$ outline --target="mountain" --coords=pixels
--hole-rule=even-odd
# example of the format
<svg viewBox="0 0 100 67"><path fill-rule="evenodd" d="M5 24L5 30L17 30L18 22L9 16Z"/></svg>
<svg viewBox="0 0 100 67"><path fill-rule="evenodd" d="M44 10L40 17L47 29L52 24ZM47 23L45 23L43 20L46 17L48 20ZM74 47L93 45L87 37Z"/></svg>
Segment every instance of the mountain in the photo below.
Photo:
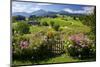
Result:
<svg viewBox="0 0 100 67"><path fill-rule="evenodd" d="M69 14L69 12L61 10L61 11L58 12L61 14Z"/></svg>
<svg viewBox="0 0 100 67"><path fill-rule="evenodd" d="M68 15L73 16L76 15L74 16L79 15L83 15L85 14L77 13L72 13L65 11L59 11L59 14L64 15Z"/></svg>
<svg viewBox="0 0 100 67"><path fill-rule="evenodd" d="M36 11L31 13L31 15L41 16L45 16L49 15L50 16L56 14L56 12L49 11L41 10L43 9Z"/></svg>
<svg viewBox="0 0 100 67"><path fill-rule="evenodd" d="M50 16L58 14L65 15L82 15L84 14L74 13L70 13L66 11L62 11L64 10L57 12L51 11L47 11L40 9L40 10L32 12L33 13L20 12L16 12L11 14L14 16L21 15L27 17L31 16L29 15L42 16Z"/></svg>
<svg viewBox="0 0 100 67"><path fill-rule="evenodd" d="M22 12L16 12L12 13L12 16L16 16L21 15L27 17L31 16L30 15L30 13Z"/></svg>
<svg viewBox="0 0 100 67"><path fill-rule="evenodd" d="M43 10L37 10L39 11L32 12L31 15L42 16L47 14L47 12Z"/></svg>

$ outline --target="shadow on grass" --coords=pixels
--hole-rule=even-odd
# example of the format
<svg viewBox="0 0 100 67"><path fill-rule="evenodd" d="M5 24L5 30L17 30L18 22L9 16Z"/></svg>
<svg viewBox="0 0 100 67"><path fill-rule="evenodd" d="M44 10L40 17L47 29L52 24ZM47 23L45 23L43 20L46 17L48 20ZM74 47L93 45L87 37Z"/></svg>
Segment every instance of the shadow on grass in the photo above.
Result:
<svg viewBox="0 0 100 67"><path fill-rule="evenodd" d="M59 57L63 54L66 54L65 53L59 54L58 55L52 54L38 57L32 58L34 59L28 58L24 59L26 58L21 59L17 59L17 61L21 61L23 63L21 64L14 64L13 67L23 66L32 65L36 65L47 64L49 63L41 63L43 60L43 62L47 62L49 60L53 58ZM71 57L74 59L81 59L78 61L74 61L77 62L87 62L96 61L96 57L86 57L88 58L84 57L85 58ZM31 61L30 62L28 65L27 61ZM72 63L74 62L70 62L68 63ZM14 59L13 61L15 61ZM26 61L26 65L25 63ZM64 61L64 63L65 63L65 62ZM50 64L51 64L51 63L50 62Z"/></svg>
<svg viewBox="0 0 100 67"><path fill-rule="evenodd" d="M27 57L24 56L24 57L21 56L20 58L16 58L12 60L13 62L12 67L17 67L15 66L19 67L17 66L29 65L28 63L24 64L25 62L29 61L31 64L32 65L42 64L39 62L44 61L45 61L45 62L51 59L62 55L63 53L64 55L64 52L60 54L55 54L51 53L46 55L38 55L34 57L25 56ZM19 61L23 63L21 64L14 64L14 61Z"/></svg>

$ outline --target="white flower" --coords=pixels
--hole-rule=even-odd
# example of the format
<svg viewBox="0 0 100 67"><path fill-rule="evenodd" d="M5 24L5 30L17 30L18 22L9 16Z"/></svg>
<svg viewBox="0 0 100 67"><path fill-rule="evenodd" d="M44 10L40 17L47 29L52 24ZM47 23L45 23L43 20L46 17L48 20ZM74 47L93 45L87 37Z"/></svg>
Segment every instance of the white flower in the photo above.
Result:
<svg viewBox="0 0 100 67"><path fill-rule="evenodd" d="M72 47L72 44L71 44L67 46L70 47L68 48Z"/></svg>

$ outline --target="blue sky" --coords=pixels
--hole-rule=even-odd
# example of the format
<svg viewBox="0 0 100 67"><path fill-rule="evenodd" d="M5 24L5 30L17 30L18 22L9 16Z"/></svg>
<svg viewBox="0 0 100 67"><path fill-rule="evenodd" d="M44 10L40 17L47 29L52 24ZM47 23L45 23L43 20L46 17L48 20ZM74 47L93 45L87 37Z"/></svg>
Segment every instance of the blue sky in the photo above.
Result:
<svg viewBox="0 0 100 67"><path fill-rule="evenodd" d="M94 7L95 6L83 5L79 5L65 4L67 5L63 4L56 4L46 3L42 3L28 2L19 2L15 1L17 2L13 1L12 4L12 12L25 12L29 13L42 9L46 11L56 11L54 12L63 11L61 10L71 13L81 13L86 14L93 13Z"/></svg>

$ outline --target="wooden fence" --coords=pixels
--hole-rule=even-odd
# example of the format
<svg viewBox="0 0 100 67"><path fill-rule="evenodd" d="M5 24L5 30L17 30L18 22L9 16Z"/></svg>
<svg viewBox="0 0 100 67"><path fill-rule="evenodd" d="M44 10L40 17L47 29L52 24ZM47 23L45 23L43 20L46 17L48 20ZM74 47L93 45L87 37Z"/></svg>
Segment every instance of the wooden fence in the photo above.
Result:
<svg viewBox="0 0 100 67"><path fill-rule="evenodd" d="M52 52L54 55L58 55L63 53L64 51L64 40L53 38L48 38L44 35L41 33L36 33L38 34L34 35L35 40L37 38L43 39L45 43L46 47L48 50L48 52Z"/></svg>
<svg viewBox="0 0 100 67"><path fill-rule="evenodd" d="M65 41L59 40L56 40L52 41L47 41L47 44L46 42L48 50L54 54L56 55L61 54L64 52L64 46L63 42Z"/></svg>

